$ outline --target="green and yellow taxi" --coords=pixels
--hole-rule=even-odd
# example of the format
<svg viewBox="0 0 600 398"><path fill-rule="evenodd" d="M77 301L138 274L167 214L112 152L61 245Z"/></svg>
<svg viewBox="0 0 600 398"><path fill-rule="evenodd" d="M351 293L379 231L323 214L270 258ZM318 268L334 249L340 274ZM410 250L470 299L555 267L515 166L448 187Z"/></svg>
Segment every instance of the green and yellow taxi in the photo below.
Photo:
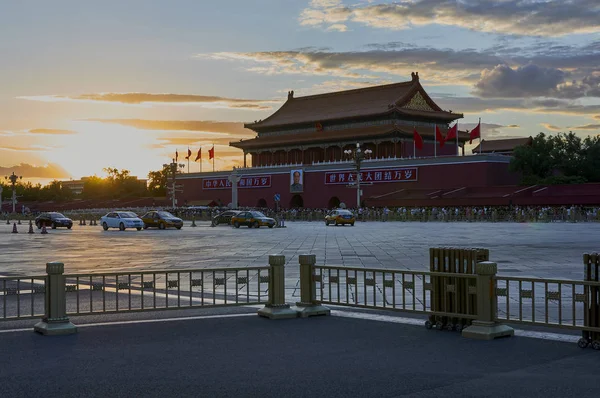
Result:
<svg viewBox="0 0 600 398"><path fill-rule="evenodd" d="M150 227L156 227L160 229L173 228L181 229L183 225L183 220L177 217L166 211L149 211L141 217L144 224L143 228L146 229Z"/></svg>
<svg viewBox="0 0 600 398"><path fill-rule="evenodd" d="M231 223L235 228L239 228L242 225L248 226L250 228L259 228L262 226L266 226L272 229L275 225L276 221L272 218L267 217L262 213L258 211L243 211L231 217Z"/></svg>
<svg viewBox="0 0 600 398"><path fill-rule="evenodd" d="M353 213L348 210L342 209L332 210L329 214L327 214L325 218L325 222L326 226L331 224L336 225L344 225L348 224L354 227L355 221L355 217Z"/></svg>

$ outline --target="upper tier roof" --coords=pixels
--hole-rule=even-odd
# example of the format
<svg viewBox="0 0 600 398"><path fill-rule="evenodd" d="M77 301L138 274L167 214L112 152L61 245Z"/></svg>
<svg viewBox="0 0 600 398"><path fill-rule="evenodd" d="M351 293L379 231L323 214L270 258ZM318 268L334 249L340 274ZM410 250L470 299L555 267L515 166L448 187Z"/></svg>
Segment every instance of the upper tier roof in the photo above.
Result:
<svg viewBox="0 0 600 398"><path fill-rule="evenodd" d="M256 131L266 128L296 124L321 122L359 117L380 115L397 112L411 116L441 120L448 122L464 117L463 115L444 111L430 98L419 82L418 73L413 73L411 81L309 96L295 98L292 91L288 93L288 99L280 109L266 119L253 123L245 124L245 127Z"/></svg>
<svg viewBox="0 0 600 398"><path fill-rule="evenodd" d="M483 153L506 152L511 152L519 146L526 145L531 145L532 141L532 137L527 137L523 138L509 138L511 139L484 140L472 150L472 153L480 153L480 145Z"/></svg>

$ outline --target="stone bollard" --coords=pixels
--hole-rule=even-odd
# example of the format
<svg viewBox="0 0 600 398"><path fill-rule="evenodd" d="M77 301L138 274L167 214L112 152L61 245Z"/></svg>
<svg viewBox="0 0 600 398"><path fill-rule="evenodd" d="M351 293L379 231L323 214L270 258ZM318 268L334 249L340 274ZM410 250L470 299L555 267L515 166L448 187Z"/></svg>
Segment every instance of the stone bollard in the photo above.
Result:
<svg viewBox="0 0 600 398"><path fill-rule="evenodd" d="M514 330L510 327L506 325L500 324L495 321L497 302L495 276L497 272L497 264L493 262L484 261L476 264L477 286L477 319L472 321L471 325L462 330L462 336L468 338L483 340L492 340L496 338L514 336Z"/></svg>
<svg viewBox="0 0 600 398"><path fill-rule="evenodd" d="M6 221L6 225L10 225L10 221L8 218Z"/></svg>
<svg viewBox="0 0 600 398"><path fill-rule="evenodd" d="M285 262L285 255L269 255L269 264L270 268L269 273L269 284L268 293L269 297L268 302L265 307L258 311L258 315L264 317L271 319L276 319L297 318L297 312L290 308L289 304L285 303L285 276L284 272Z"/></svg>
<svg viewBox="0 0 600 398"><path fill-rule="evenodd" d="M86 223L85 219L82 219L82 224L81 225L85 226L86 224Z"/></svg>
<svg viewBox="0 0 600 398"><path fill-rule="evenodd" d="M59 262L46 263L46 270L47 274L45 286L45 315L41 322L37 323L34 327L34 331L38 332L45 335L60 335L73 334L77 332L77 327L71 323L66 314L65 279L64 275L64 264Z"/></svg>
<svg viewBox="0 0 600 398"><path fill-rule="evenodd" d="M191 227L197 227L196 223L195 222L195 216L194 218L193 216L192 221Z"/></svg>
<svg viewBox="0 0 600 398"><path fill-rule="evenodd" d="M13 225L12 233L18 233L17 226L17 225L15 222Z"/></svg>
<svg viewBox="0 0 600 398"><path fill-rule="evenodd" d="M30 220L29 224L29 228L28 232L29 234L33 234L36 232L34 232L32 220Z"/></svg>
<svg viewBox="0 0 600 398"><path fill-rule="evenodd" d="M313 279L314 271L314 266L316 263L316 255L299 255L300 273L300 279L301 301L296 303L296 307L294 307L300 317L305 317L323 315L330 315L330 309L317 303L316 302L316 295L315 284Z"/></svg>
<svg viewBox="0 0 600 398"><path fill-rule="evenodd" d="M21 221L20 218L17 222L17 225L21 225Z"/></svg>

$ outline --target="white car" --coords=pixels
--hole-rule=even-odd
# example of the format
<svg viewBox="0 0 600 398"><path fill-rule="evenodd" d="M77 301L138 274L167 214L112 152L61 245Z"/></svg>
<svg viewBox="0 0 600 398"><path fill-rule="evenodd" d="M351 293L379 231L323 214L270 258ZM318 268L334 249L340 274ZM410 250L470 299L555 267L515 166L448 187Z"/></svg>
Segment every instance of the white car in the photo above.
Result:
<svg viewBox="0 0 600 398"><path fill-rule="evenodd" d="M119 228L119 230L123 231L127 228L136 228L138 231L142 229L144 225L143 221L136 214L132 212L126 211L114 211L116 212L111 212L104 216L100 218L101 225L105 231L111 228Z"/></svg>

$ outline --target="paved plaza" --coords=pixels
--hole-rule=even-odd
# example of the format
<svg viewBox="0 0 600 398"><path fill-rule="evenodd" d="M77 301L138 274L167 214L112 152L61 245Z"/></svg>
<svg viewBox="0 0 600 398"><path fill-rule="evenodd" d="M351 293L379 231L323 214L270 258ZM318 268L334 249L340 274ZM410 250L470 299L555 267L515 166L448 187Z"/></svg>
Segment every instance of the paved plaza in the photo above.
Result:
<svg viewBox="0 0 600 398"><path fill-rule="evenodd" d="M581 280L583 276L582 253L600 251L600 223L509 223L361 222L353 226L326 227L322 222L288 222L286 228L235 229L228 226L210 227L209 223L199 223L195 229L188 224L181 230L103 231L100 226L74 226L72 230L61 229L49 230L48 235L27 234L27 225L20 225L18 234L11 234L12 225L0 225L0 275L38 275L44 273L46 261L60 261L65 263L65 272L106 272L122 270L189 269L212 267L239 267L268 265L268 254L284 254L290 267L285 269L290 284L297 281L298 254L316 254L317 264L395 269L429 270L429 248L443 246L466 247L481 247L490 249L490 260L498 263L499 273L505 275L576 279Z"/></svg>

